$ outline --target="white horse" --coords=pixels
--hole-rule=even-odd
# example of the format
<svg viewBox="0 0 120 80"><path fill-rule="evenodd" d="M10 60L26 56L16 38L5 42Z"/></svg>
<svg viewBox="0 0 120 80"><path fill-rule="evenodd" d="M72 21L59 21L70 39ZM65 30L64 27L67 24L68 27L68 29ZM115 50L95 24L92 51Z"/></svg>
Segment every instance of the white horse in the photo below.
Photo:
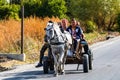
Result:
<svg viewBox="0 0 120 80"><path fill-rule="evenodd" d="M48 23L45 30L46 30L47 39L49 44L50 44L52 50L52 54L54 59L55 72L55 76L58 76L58 73L62 74L66 73L64 71L64 68L66 57L67 46L65 45L72 44L72 39L70 34L66 32L63 34L60 29L59 25L57 23L49 22Z"/></svg>

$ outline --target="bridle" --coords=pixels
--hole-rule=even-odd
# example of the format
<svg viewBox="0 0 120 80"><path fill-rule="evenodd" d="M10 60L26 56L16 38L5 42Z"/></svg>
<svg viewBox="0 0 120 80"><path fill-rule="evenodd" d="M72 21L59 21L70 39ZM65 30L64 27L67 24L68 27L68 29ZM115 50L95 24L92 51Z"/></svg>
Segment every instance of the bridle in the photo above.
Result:
<svg viewBox="0 0 120 80"><path fill-rule="evenodd" d="M50 24L49 26L49 22L46 29L45 29L47 34L48 42L52 45L57 45L64 44L64 42L54 42L54 43L50 41L53 40L59 41L59 37L62 37L63 41L64 40L63 36L59 35L58 37L57 32L54 27L54 24ZM52 35L53 36L50 36L50 32ZM56 26L55 25L55 27L56 27Z"/></svg>

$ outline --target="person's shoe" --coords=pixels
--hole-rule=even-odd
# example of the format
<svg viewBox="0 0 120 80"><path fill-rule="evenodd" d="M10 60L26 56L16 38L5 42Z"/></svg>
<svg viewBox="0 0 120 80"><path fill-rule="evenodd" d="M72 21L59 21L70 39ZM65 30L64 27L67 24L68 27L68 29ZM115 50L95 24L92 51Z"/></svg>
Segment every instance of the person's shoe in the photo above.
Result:
<svg viewBox="0 0 120 80"><path fill-rule="evenodd" d="M37 68L43 66L43 64L42 63L38 63L35 67Z"/></svg>

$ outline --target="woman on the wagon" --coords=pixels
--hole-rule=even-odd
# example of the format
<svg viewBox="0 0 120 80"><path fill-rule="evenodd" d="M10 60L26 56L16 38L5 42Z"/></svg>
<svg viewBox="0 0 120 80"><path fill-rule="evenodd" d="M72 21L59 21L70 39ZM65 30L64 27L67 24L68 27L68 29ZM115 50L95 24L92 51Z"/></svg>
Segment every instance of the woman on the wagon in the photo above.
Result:
<svg viewBox="0 0 120 80"><path fill-rule="evenodd" d="M74 47L73 45L74 50L73 51L76 51L77 45L80 40L82 40L86 42L87 43L83 38L84 36L83 37L83 32L80 26L77 25L77 20L76 22L75 18L72 18L70 23L72 24L67 28L67 30L71 35L73 39L73 41ZM82 47L84 47L85 54L86 52L87 54L89 49L88 44L86 44ZM72 52L74 53L76 52Z"/></svg>

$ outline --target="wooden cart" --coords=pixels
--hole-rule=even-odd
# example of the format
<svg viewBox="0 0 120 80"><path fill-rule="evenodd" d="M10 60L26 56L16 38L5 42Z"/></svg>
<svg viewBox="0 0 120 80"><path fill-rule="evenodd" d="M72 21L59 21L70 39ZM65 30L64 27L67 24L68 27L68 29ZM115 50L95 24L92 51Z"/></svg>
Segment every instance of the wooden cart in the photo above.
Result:
<svg viewBox="0 0 120 80"><path fill-rule="evenodd" d="M79 70L79 65L82 64L83 66L83 72L87 73L88 72L90 71L88 70L92 70L92 65L93 55L90 49L89 48L88 53L85 53L83 47L85 44L85 43L80 41L78 44L80 45L77 45L77 47L75 55L71 57L67 56L66 59L66 63L64 64L79 64L77 66L77 70ZM50 56L45 56L43 60L43 70L46 75L49 71L50 69L50 71L53 70L54 70L54 61L52 55L48 55Z"/></svg>

